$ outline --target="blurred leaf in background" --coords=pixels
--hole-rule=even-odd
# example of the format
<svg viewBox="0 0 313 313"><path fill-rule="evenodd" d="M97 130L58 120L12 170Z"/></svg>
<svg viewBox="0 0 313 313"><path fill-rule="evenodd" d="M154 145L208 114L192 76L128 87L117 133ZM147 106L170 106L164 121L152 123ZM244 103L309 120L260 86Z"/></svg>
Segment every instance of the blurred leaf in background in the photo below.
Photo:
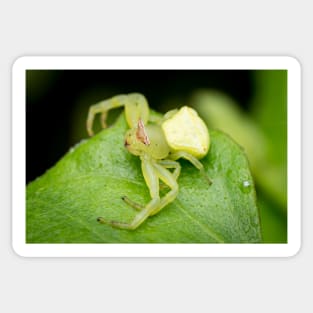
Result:
<svg viewBox="0 0 313 313"><path fill-rule="evenodd" d="M197 110L211 129L219 129L227 133L239 143L247 153L253 175L256 183L258 204L260 211L262 226L263 238L264 242L273 243L282 243L287 241L287 70L259 70L251 72L255 87L255 95L251 102L250 112L243 111L237 103L229 96L215 90L199 90L194 93L190 102Z"/></svg>

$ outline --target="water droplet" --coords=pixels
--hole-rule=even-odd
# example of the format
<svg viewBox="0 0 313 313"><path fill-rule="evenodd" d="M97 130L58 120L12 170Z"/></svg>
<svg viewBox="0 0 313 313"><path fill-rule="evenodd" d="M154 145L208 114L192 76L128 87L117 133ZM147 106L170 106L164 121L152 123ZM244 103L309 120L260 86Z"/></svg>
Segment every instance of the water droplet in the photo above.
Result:
<svg viewBox="0 0 313 313"><path fill-rule="evenodd" d="M246 180L245 180L241 183L241 187L240 185L242 191L245 193L247 193L251 191L252 185L250 181Z"/></svg>
<svg viewBox="0 0 313 313"><path fill-rule="evenodd" d="M243 187L249 187L250 186L250 182L248 181L244 181L243 183Z"/></svg>

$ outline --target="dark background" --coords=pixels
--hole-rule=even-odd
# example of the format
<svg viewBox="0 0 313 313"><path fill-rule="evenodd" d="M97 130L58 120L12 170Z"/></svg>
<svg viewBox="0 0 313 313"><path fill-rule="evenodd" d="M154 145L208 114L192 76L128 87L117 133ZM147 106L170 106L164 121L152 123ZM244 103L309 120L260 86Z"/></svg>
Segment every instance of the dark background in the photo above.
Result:
<svg viewBox="0 0 313 313"><path fill-rule="evenodd" d="M188 105L188 98L194 90L201 88L210 88L223 91L237 101L244 110L249 110L249 104L254 92L253 81L251 77L251 71L243 70L27 70L26 75L26 164L26 183L33 180L55 164L68 150L72 146L87 136L85 129L85 122L89 106L97 102L121 93L140 92L146 96L151 107L163 113L172 108L182 105Z"/></svg>

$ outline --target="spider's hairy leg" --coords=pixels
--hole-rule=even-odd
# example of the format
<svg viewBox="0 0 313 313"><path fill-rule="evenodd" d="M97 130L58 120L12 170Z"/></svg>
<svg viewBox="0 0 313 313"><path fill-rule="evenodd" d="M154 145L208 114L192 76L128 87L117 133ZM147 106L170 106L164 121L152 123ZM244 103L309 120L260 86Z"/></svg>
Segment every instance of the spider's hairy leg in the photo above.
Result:
<svg viewBox="0 0 313 313"><path fill-rule="evenodd" d="M143 95L136 93L124 95L119 95L109 99L100 102L91 106L89 109L86 125L88 134L91 136L93 135L92 125L93 126L94 119L97 114L101 114L101 124L104 129L106 126L106 120L108 111L115 108L121 107L125 106L125 111L126 119L130 128L136 127L136 126L140 117L144 123L148 120L149 116L149 109L147 101Z"/></svg>
<svg viewBox="0 0 313 313"><path fill-rule="evenodd" d="M194 166L198 169L203 176L210 186L212 183L211 179L210 179L205 171L203 166L202 164L197 158L190 154L184 151L176 151L178 152L171 153L170 156L171 159L176 160L180 158L182 158L188 160Z"/></svg>

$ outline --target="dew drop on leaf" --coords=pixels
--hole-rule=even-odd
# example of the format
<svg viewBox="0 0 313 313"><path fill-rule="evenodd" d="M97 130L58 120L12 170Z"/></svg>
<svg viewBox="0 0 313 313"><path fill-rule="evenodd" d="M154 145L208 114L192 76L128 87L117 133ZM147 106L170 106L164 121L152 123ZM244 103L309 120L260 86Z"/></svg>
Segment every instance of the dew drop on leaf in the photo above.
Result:
<svg viewBox="0 0 313 313"><path fill-rule="evenodd" d="M250 181L246 180L244 180L241 184L240 186L241 190L245 193L249 193L251 190L252 189L252 185Z"/></svg>

